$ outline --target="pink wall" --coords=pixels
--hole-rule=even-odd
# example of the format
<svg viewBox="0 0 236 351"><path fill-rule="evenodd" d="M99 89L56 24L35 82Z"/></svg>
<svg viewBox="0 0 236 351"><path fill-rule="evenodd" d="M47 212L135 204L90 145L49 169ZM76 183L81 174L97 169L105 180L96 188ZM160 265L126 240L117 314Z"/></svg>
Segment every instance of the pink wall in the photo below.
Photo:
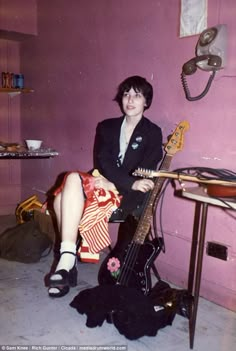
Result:
<svg viewBox="0 0 236 351"><path fill-rule="evenodd" d="M37 0L20 0L22 1L16 0L0 0L0 30L8 32L15 32L15 35L18 36L18 34L33 34L31 35L37 34Z"/></svg>
<svg viewBox="0 0 236 351"><path fill-rule="evenodd" d="M32 194L35 188L47 191L54 182L59 173L76 168L86 170L92 167L92 145L97 122L105 118L120 115L119 109L112 100L118 83L129 75L140 74L151 80L155 90L155 98L151 108L146 115L161 126L165 137L172 132L176 125L182 120L187 119L191 126L185 137L184 150L174 156L171 168L196 166L235 169L232 161L234 154L234 132L236 125L236 112L234 83L236 63L236 48L235 44L236 26L235 20L236 10L235 0L208 0L208 26L224 23L228 24L228 60L227 67L218 73L207 96L201 100L189 103L185 98L180 79L182 64L193 57L198 36L179 39L179 2L175 0L119 1L102 0L92 3L85 0L58 0L54 2L38 1L38 37L22 42L21 49L22 70L26 76L27 85L35 89L35 93L21 98L22 138L42 138L45 145L55 148L61 153L59 157L47 160L22 161L22 199ZM207 227L207 241L216 241L226 244L229 250L229 260L225 262L204 255L204 264L201 294L209 299L236 311L236 292L235 269L236 246L234 213L227 213L217 208L210 207L209 212L209 219ZM194 207L194 203L173 197L173 188L168 188L164 204L163 219L167 250L166 255L162 254L156 262L162 277L182 286L186 286ZM188 80L193 95L200 94L208 79L208 73L202 72ZM115 232L112 226L113 237Z"/></svg>

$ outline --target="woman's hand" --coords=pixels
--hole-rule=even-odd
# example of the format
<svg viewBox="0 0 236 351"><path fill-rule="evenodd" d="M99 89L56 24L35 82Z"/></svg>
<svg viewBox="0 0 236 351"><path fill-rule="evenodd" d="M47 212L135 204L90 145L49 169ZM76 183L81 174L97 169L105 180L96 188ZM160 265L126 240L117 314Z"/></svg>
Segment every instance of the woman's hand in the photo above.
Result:
<svg viewBox="0 0 236 351"><path fill-rule="evenodd" d="M144 192L145 193L153 189L154 186L154 182L152 180L148 179L139 179L141 180L136 180L133 184L132 186L132 190Z"/></svg>
<svg viewBox="0 0 236 351"><path fill-rule="evenodd" d="M96 188L98 189L103 188L105 190L112 190L116 189L115 184L111 182L102 176L96 176L94 182L95 189Z"/></svg>

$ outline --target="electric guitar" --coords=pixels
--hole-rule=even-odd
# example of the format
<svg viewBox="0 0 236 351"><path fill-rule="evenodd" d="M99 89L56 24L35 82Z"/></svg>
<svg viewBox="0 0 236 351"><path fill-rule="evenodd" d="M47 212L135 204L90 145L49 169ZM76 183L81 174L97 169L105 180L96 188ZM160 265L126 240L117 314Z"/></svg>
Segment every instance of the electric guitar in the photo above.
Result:
<svg viewBox="0 0 236 351"><path fill-rule="evenodd" d="M119 242L119 238L114 248L102 263L98 275L98 281L100 285L107 284L118 284L136 288L142 291L146 295L148 294L151 288L151 275L150 270L162 248L162 243L160 239L156 238L152 240L146 239L151 232L151 224L154 213L155 205L160 195L162 186L165 181L165 178L156 178L154 181L154 187L150 192L143 211L138 221L133 217L130 219L131 223L124 223L124 225L131 226L135 225L135 232L132 239L124 246L125 234ZM161 163L160 170L165 170L169 169L172 158L174 154L183 149L183 137L184 133L189 127L189 123L186 121L182 121L177 127L167 143L164 149L166 153Z"/></svg>

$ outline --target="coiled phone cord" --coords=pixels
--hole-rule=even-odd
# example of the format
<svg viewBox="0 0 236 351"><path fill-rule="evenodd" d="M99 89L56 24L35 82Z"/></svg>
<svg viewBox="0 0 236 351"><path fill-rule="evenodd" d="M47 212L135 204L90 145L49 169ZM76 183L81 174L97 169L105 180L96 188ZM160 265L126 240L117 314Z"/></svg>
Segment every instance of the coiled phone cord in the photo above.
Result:
<svg viewBox="0 0 236 351"><path fill-rule="evenodd" d="M209 78L206 86L203 92L199 95L195 97L191 97L187 82L186 76L182 71L181 75L181 79L185 94L186 97L188 101L194 101L198 100L202 98L206 95L210 88L212 82L215 76L216 72L216 71L213 70L212 73Z"/></svg>

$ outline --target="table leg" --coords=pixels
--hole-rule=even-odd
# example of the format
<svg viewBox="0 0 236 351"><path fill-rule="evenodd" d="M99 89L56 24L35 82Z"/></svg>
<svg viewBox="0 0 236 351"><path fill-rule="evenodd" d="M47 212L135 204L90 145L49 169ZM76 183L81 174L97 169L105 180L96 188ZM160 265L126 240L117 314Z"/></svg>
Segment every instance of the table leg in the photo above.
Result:
<svg viewBox="0 0 236 351"><path fill-rule="evenodd" d="M193 296L193 287L195 276L196 259L197 255L197 251L198 243L200 218L201 210L201 204L200 202L196 202L194 218L193 231L192 241L190 257L189 273L188 278L188 293Z"/></svg>
<svg viewBox="0 0 236 351"><path fill-rule="evenodd" d="M197 263L195 281L194 286L193 307L190 316L189 324L190 340L190 348L193 349L196 323L197 314L199 297L200 287L201 282L202 266L204 250L205 235L206 229L207 218L208 204L206 203L202 203L202 208L201 219L200 231L200 235L199 239L198 248Z"/></svg>

